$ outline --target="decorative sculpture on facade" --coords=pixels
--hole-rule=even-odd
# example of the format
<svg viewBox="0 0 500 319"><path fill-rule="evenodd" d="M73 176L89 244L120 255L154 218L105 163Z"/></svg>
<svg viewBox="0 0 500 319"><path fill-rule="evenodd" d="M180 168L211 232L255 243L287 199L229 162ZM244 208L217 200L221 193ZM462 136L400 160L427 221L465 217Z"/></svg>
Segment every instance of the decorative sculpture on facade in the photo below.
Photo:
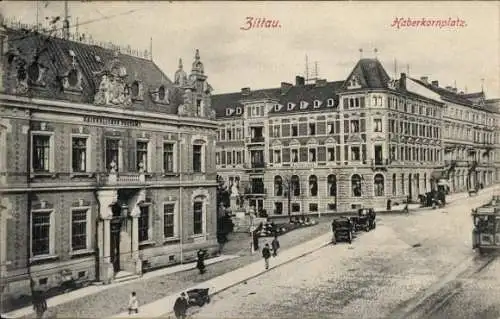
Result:
<svg viewBox="0 0 500 319"><path fill-rule="evenodd" d="M130 89L125 81L127 74L126 68L122 66L118 58L118 53L116 52L113 60L101 71L96 73L96 75L101 77L99 88L94 98L94 104L99 105L122 105L126 106L131 105L132 102Z"/></svg>
<svg viewBox="0 0 500 319"><path fill-rule="evenodd" d="M182 59L179 59L179 65L178 69L175 74L174 79L174 84L181 86L181 87L187 84L188 81L186 72L183 70L183 66Z"/></svg>

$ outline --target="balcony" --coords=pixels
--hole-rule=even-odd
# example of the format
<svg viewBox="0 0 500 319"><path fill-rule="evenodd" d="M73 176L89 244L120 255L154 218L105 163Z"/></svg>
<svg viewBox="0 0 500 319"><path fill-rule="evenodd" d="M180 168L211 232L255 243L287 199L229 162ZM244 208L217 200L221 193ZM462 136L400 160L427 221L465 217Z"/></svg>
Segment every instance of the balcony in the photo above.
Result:
<svg viewBox="0 0 500 319"><path fill-rule="evenodd" d="M250 188L246 194L248 195L255 196L262 196L267 194L267 190L266 188L254 186L255 187Z"/></svg>
<svg viewBox="0 0 500 319"><path fill-rule="evenodd" d="M146 176L144 172L130 173L124 173L110 172L108 173L103 173L97 174L97 184L102 186L125 185L135 185L144 184L146 181Z"/></svg>
<svg viewBox="0 0 500 319"><path fill-rule="evenodd" d="M386 170L391 161L388 159L372 159L371 162L371 168L374 170L378 169L382 170Z"/></svg>

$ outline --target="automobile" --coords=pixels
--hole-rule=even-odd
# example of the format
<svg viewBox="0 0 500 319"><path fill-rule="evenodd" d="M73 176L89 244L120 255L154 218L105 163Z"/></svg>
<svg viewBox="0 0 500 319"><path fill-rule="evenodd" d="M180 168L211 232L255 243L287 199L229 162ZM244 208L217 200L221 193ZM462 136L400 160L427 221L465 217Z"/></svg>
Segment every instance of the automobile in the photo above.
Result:
<svg viewBox="0 0 500 319"><path fill-rule="evenodd" d="M363 230L367 232L371 230L376 228L376 214L373 208L362 208L358 210L358 216L355 216L350 218L353 225L354 231L358 231Z"/></svg>
<svg viewBox="0 0 500 319"><path fill-rule="evenodd" d="M343 218L337 218L333 220L332 224L333 240L332 239L333 244L335 244L342 241L347 242L350 244L352 243L353 235L353 225L350 219L345 217L341 217Z"/></svg>
<svg viewBox="0 0 500 319"><path fill-rule="evenodd" d="M199 289L194 289L187 291L188 299L188 304L191 308L191 306L195 306L202 307L205 303L210 303L209 288L203 288Z"/></svg>

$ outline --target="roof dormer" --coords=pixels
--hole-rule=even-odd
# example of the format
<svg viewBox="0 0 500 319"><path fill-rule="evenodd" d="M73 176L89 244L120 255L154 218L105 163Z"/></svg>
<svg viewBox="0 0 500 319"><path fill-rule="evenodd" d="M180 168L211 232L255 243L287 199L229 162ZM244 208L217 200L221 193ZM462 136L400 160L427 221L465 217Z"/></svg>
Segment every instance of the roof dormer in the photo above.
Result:
<svg viewBox="0 0 500 319"><path fill-rule="evenodd" d="M319 108L321 106L322 102L319 100L314 100L313 104L314 108Z"/></svg>
<svg viewBox="0 0 500 319"><path fill-rule="evenodd" d="M334 107L335 102L333 98L329 98L327 101L327 107Z"/></svg>
<svg viewBox="0 0 500 319"><path fill-rule="evenodd" d="M309 104L309 103L305 101L301 101L300 104L300 109L307 109L307 108Z"/></svg>
<svg viewBox="0 0 500 319"><path fill-rule="evenodd" d="M236 110L236 115L241 115L242 113L242 108L241 107L237 107Z"/></svg>
<svg viewBox="0 0 500 319"><path fill-rule="evenodd" d="M135 80L130 86L131 96L132 100L141 101L144 99L144 86L142 82L143 81Z"/></svg>
<svg viewBox="0 0 500 319"><path fill-rule="evenodd" d="M228 116L232 115L235 111L231 108L226 108L226 116Z"/></svg>
<svg viewBox="0 0 500 319"><path fill-rule="evenodd" d="M275 112L279 112L282 108L282 105L278 104L275 104L274 106L274 110Z"/></svg>
<svg viewBox="0 0 500 319"><path fill-rule="evenodd" d="M287 106L287 110L289 111L293 110L296 104L292 103L293 102L288 102Z"/></svg>
<svg viewBox="0 0 500 319"><path fill-rule="evenodd" d="M158 89L152 92L152 95L154 102L162 104L170 104L170 90L163 85L161 85Z"/></svg>
<svg viewBox="0 0 500 319"><path fill-rule="evenodd" d="M352 76L350 80L348 81L347 86L348 89L356 89L361 88L360 82L357 76Z"/></svg>

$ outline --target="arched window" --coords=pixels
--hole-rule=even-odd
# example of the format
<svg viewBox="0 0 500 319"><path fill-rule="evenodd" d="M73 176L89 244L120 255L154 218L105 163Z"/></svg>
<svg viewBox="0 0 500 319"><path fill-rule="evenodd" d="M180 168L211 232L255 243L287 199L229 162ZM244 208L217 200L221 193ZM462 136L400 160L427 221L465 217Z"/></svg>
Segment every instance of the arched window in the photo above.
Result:
<svg viewBox="0 0 500 319"><path fill-rule="evenodd" d="M328 193L329 196L334 197L337 195L337 185L336 176L334 175L328 175L327 179Z"/></svg>
<svg viewBox="0 0 500 319"><path fill-rule="evenodd" d="M351 178L351 184L352 192L352 196L357 197L361 197L362 192L361 183L361 176L357 174L354 174Z"/></svg>
<svg viewBox="0 0 500 319"><path fill-rule="evenodd" d="M392 177L392 194L395 195L397 194L397 187L396 174L393 174Z"/></svg>
<svg viewBox="0 0 500 319"><path fill-rule="evenodd" d="M164 100L166 95L166 91L164 86L161 86L159 89L159 93L158 93L159 95L158 96L160 100Z"/></svg>
<svg viewBox="0 0 500 319"><path fill-rule="evenodd" d="M283 196L283 181L281 176L278 175L274 177L274 184L275 196Z"/></svg>
<svg viewBox="0 0 500 319"><path fill-rule="evenodd" d="M318 187L317 178L315 175L311 175L309 178L309 182L310 196L317 196L318 194Z"/></svg>
<svg viewBox="0 0 500 319"><path fill-rule="evenodd" d="M374 178L374 190L375 196L384 196L384 176L381 174L376 174Z"/></svg>
<svg viewBox="0 0 500 319"><path fill-rule="evenodd" d="M300 181L299 176L295 175L293 175L290 182L291 190L292 191L294 196L300 196Z"/></svg>
<svg viewBox="0 0 500 319"><path fill-rule="evenodd" d="M133 97L137 97L139 94L139 85L138 81L134 81L132 84L131 89L131 93Z"/></svg>

